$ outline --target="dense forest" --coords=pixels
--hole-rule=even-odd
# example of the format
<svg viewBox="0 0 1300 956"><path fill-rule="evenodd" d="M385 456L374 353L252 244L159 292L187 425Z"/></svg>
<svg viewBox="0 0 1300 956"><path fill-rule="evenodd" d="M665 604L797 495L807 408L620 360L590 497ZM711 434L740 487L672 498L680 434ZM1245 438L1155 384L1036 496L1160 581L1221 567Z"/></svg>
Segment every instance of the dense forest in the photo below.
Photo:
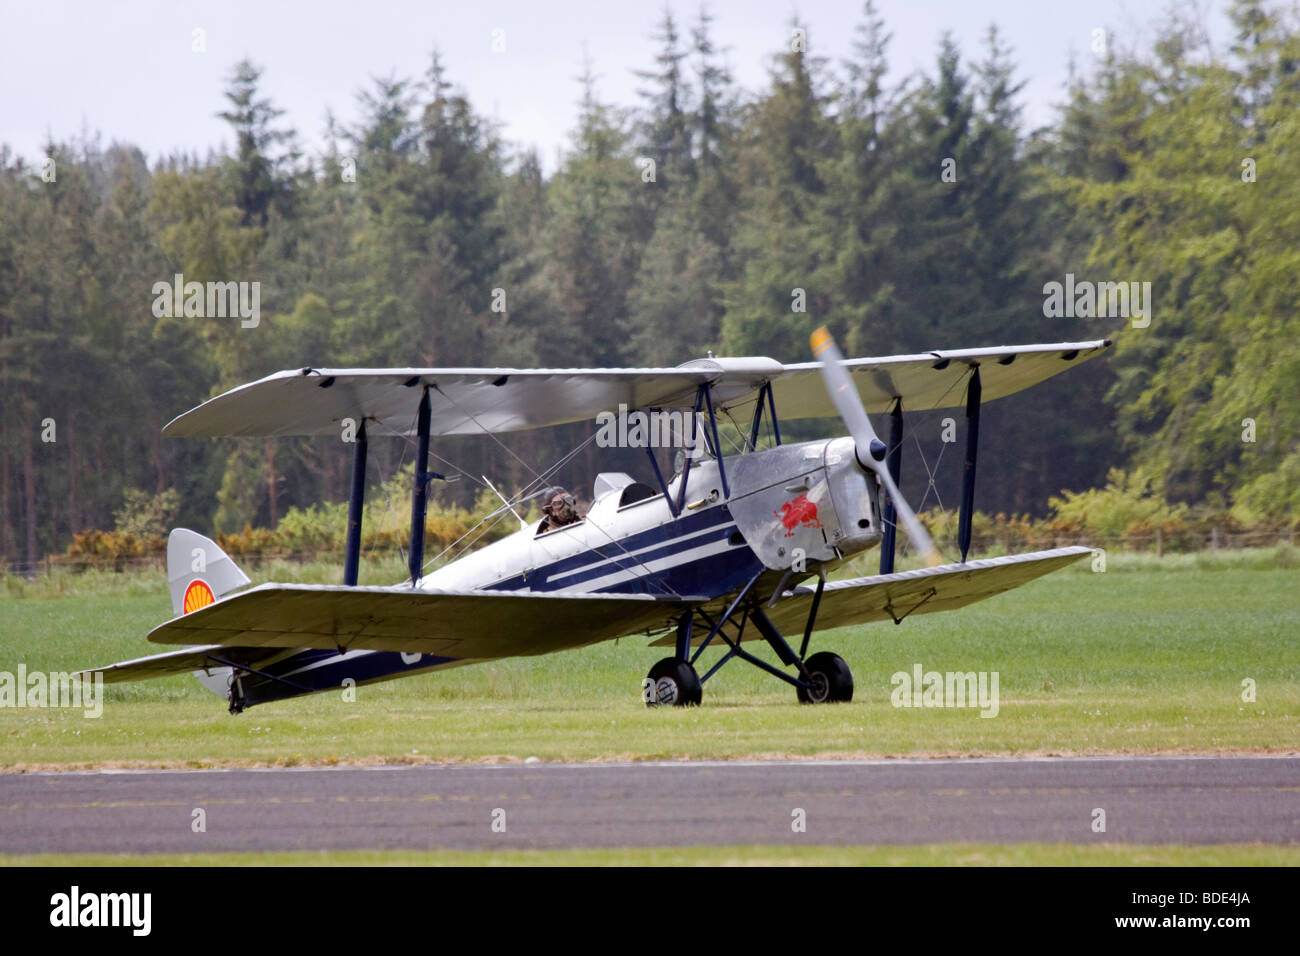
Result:
<svg viewBox="0 0 1300 956"><path fill-rule="evenodd" d="M547 175L535 152L510 146L432 51L425 76L373 79L360 88L357 125L330 123L324 155L305 156L291 122L263 92L263 64L233 64L226 95L233 153L169 156L151 165L137 147L91 137L49 144L44 163L28 164L0 146L0 561L29 562L65 548L75 532L112 527L133 500L177 503L175 520L204 531L275 526L291 507L346 497L349 448L331 440L162 440L162 425L212 394L279 369L311 366L670 366L713 352L808 361L808 332L827 323L851 355L1114 337L1106 357L985 409L977 501L984 511L1041 514L1052 494L1102 485L1113 467L1144 475L1154 495L1258 518L1292 516L1300 499L1300 169L1300 27L1294 10L1255 0L1230 5L1231 48L1214 49L1197 21L1165 20L1151 49L1123 49L1113 41L1080 64L1049 128L1026 129L1014 56L991 26L980 50L962 51L945 35L928 72L888 85L889 30L870 2L858 17L852 59L830 63L795 22L775 43L766 87L738 89L709 16L652 22L639 104L606 103L591 68L579 84L579 119L557 168ZM435 442L437 458L516 490L593 433L595 424L513 436ZM1151 323L1047 315L1045 285L1077 279L1150 283ZM952 502L959 452L942 453L940 414L919 414L903 486L914 505ZM158 306L155 286L184 281L260 284L260 321L193 316ZM588 447L555 475L582 490L597 470L641 465ZM377 486L412 458L409 442L373 442L371 480ZM437 487L445 502L471 503L478 486L469 480ZM828 421L790 429L798 437L837 430ZM941 474L930 490L916 450Z"/></svg>

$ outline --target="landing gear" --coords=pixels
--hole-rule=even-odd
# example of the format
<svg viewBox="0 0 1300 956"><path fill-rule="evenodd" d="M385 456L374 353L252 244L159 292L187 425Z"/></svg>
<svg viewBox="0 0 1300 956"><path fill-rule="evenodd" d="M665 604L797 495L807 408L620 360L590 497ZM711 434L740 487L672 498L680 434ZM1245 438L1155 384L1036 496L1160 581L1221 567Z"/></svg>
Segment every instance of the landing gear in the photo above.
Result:
<svg viewBox="0 0 1300 956"><path fill-rule="evenodd" d="M664 658L653 666L643 684L643 697L648 707L663 706L696 706L702 702L702 684L694 668L688 662L674 658Z"/></svg>
<svg viewBox="0 0 1300 956"><path fill-rule="evenodd" d="M843 659L837 655L829 652L818 652L807 659L804 663L810 678L796 688L798 700L802 703L848 702L852 700L854 687L853 680L849 667Z"/></svg>
<svg viewBox="0 0 1300 956"><path fill-rule="evenodd" d="M811 600L801 646L796 652L751 594L763 573L759 571L716 618L702 607L685 614L678 621L675 657L663 659L657 663L644 683L643 696L648 706L667 704L679 706L700 704L702 697L702 685L732 658L739 658L796 688L798 700L803 703L848 702L852 700L854 685L849 667L841 657L830 652L807 653L825 583L825 576L820 576ZM775 652L782 665L796 669L793 675L744 650L742 643L747 625L752 625ZM727 651L700 679L693 666L715 637L727 646ZM709 626L708 634L697 644L691 637L696 616Z"/></svg>

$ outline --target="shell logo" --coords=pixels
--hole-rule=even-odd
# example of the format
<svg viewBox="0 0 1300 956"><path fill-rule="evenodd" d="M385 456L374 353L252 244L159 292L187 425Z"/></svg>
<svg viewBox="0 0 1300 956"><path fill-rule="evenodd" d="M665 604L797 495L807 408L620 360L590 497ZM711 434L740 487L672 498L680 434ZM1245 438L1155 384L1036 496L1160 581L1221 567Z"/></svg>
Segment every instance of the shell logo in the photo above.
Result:
<svg viewBox="0 0 1300 956"><path fill-rule="evenodd" d="M215 597L210 587L203 580L195 580L187 587L183 600L183 614L187 614L215 602Z"/></svg>

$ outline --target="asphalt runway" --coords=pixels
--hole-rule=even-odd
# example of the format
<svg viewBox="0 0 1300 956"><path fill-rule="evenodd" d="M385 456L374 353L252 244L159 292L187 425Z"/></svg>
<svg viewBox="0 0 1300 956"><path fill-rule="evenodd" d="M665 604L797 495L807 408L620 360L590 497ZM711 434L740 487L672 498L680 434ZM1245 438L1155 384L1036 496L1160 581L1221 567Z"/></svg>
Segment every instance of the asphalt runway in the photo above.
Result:
<svg viewBox="0 0 1300 956"><path fill-rule="evenodd" d="M0 853L157 853L346 849L499 849L746 844L914 844L936 842L1300 843L1300 757L1105 757L1077 758L688 763L468 765L361 768L285 768L218 771L142 771L0 774ZM1093 832L1094 809L1105 810L1106 832ZM202 809L207 832L193 831L196 809ZM806 829L795 831L801 810Z"/></svg>

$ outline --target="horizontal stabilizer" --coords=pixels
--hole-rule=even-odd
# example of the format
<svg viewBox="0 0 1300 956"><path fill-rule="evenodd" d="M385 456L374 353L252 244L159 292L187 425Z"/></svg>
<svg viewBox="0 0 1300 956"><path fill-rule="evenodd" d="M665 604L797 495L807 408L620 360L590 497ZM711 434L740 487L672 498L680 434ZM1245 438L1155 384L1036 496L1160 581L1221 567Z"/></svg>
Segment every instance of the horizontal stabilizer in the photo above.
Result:
<svg viewBox="0 0 1300 956"><path fill-rule="evenodd" d="M140 680L223 667L222 661L257 667L259 662L277 657L283 652L279 649L234 647L213 644L193 647L134 659L77 672L84 678L101 673L106 683Z"/></svg>

